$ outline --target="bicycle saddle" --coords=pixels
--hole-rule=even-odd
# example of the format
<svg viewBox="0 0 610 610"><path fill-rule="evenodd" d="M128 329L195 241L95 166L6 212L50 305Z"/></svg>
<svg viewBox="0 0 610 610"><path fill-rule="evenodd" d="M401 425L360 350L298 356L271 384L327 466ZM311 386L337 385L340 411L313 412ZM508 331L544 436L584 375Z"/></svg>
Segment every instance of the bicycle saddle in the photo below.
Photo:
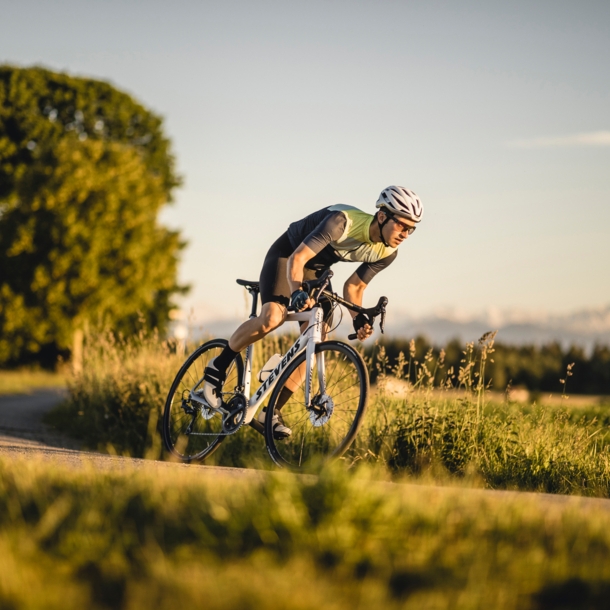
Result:
<svg viewBox="0 0 610 610"><path fill-rule="evenodd" d="M249 290L259 291L259 281L250 281L238 279L235 281L240 285L245 287Z"/></svg>

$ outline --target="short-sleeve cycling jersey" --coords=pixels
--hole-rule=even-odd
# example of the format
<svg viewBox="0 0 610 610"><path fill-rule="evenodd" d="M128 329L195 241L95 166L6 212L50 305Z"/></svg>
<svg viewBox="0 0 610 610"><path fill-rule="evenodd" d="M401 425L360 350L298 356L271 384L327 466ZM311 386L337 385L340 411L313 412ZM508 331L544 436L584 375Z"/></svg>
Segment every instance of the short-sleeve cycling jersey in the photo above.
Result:
<svg viewBox="0 0 610 610"><path fill-rule="evenodd" d="M327 268L339 261L363 263L357 268L356 274L367 285L375 275L394 261L397 255L397 249L386 246L381 242L371 242L369 230L374 216L352 206L337 204L315 212L289 225L287 234L291 244L295 250L302 242L317 254L305 266L312 269Z"/></svg>

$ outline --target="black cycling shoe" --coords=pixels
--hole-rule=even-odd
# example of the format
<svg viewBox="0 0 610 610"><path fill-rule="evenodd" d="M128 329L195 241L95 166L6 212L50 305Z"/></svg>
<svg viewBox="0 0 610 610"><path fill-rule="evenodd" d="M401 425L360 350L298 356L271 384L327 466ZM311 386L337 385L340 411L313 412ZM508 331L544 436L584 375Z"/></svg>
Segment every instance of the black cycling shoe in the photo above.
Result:
<svg viewBox="0 0 610 610"><path fill-rule="evenodd" d="M212 359L205 369L203 378L205 382L203 389L203 397L210 407L215 408L219 408L222 404L222 398L221 393L222 387L226 378L226 372L218 370L214 364L215 359Z"/></svg>

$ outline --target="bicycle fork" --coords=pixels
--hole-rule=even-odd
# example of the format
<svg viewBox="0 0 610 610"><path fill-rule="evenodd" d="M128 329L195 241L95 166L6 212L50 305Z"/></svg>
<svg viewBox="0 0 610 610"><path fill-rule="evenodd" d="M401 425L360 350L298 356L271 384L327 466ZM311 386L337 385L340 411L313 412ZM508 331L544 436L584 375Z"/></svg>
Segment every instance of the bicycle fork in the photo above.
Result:
<svg viewBox="0 0 610 610"><path fill-rule="evenodd" d="M325 392L325 383L324 358L322 353L316 355L315 351L316 345L322 341L323 309L317 306L312 330L312 334L306 348L306 373L305 400L306 408L310 409L312 405L312 387L314 368L317 364L317 369L321 395Z"/></svg>

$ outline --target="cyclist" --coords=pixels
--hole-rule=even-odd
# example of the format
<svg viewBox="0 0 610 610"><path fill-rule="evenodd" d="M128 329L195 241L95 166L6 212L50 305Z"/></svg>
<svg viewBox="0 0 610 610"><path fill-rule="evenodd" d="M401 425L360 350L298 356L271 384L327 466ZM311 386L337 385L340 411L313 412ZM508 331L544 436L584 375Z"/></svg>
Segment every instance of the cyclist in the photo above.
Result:
<svg viewBox="0 0 610 610"><path fill-rule="evenodd" d="M377 212L372 215L348 205L339 204L324 208L290 224L286 232L278 238L269 250L264 261L260 277L260 291L262 306L260 315L245 322L233 333L227 346L205 369L203 395L210 406L217 408L222 404L220 391L225 380L227 369L238 353L284 323L289 305L296 311L303 311L313 306L314 302L302 288L302 282L319 277L323 271L339 261L362 263L344 284L343 298L361 306L364 291L374 276L395 261L398 246L413 232L423 216L423 206L418 196L411 190L398 186L390 186L382 191L376 204ZM358 339L362 342L374 332L364 315L350 312ZM274 423L274 438L284 438L292 433L276 414L278 421ZM287 402L296 387L291 390L285 387L278 398L277 411ZM332 312L330 303L322 302L327 322ZM264 408L258 420L264 422Z"/></svg>

